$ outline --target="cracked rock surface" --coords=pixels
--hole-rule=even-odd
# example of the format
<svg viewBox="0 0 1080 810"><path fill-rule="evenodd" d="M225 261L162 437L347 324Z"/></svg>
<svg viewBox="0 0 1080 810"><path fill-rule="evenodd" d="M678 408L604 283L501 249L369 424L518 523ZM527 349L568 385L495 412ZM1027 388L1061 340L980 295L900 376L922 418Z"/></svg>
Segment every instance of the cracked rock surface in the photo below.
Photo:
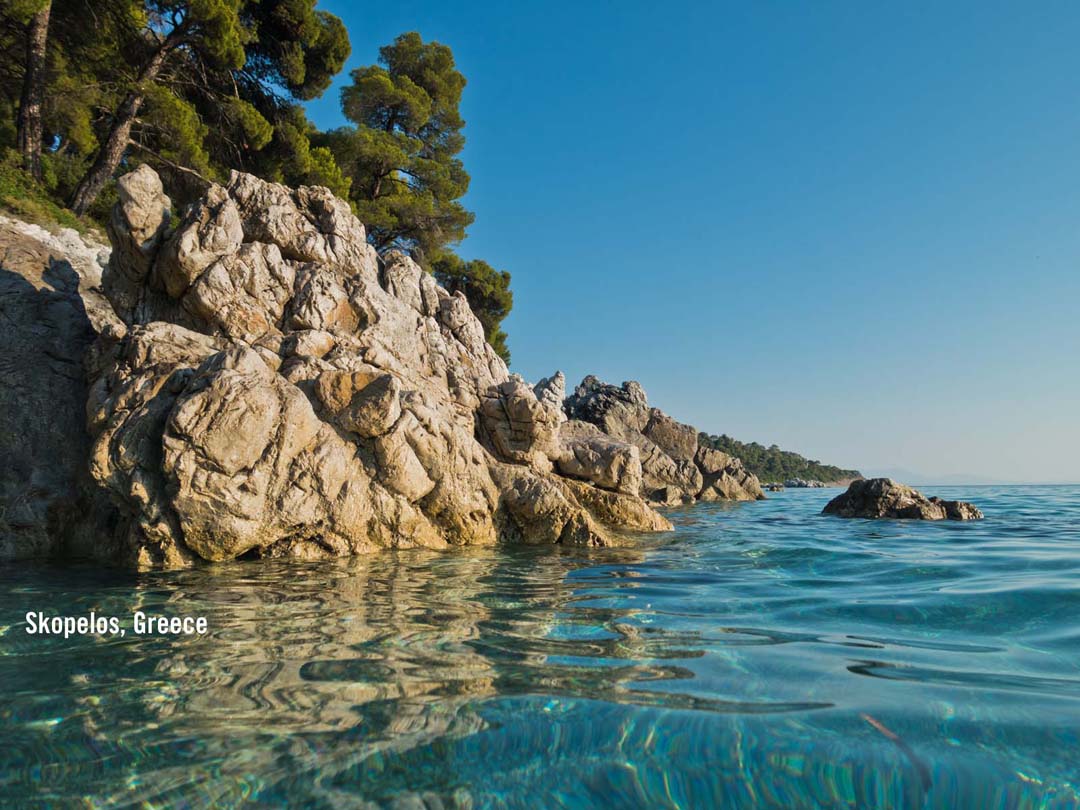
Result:
<svg viewBox="0 0 1080 810"><path fill-rule="evenodd" d="M757 478L744 468L740 460L715 449L699 446L698 432L694 427L676 421L659 409L650 407L644 389L635 381L625 382L619 387L601 382L596 377L587 376L566 401L565 410L570 420L564 428L564 434L580 436L588 435L587 426L599 429L593 433L637 448L640 467L639 493L652 503L668 505L717 500L759 500L765 497Z"/></svg>

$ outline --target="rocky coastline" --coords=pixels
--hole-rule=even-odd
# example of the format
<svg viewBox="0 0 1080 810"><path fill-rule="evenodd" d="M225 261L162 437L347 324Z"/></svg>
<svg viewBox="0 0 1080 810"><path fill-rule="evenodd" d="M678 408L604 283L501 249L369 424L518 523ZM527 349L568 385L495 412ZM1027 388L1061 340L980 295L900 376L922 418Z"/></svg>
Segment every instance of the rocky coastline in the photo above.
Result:
<svg viewBox="0 0 1080 810"><path fill-rule="evenodd" d="M108 226L111 256L93 248L75 261L54 238L3 225L2 312L22 314L6 335L0 377L7 395L0 444L12 463L0 508L0 558L87 556L140 569L168 569L245 557L322 558L366 553L381 548L439 548L500 543L612 545L629 532L669 530L671 525L654 507L723 499L763 499L760 483L733 456L698 445L698 431L651 407L637 382L613 386L588 376L568 397L561 372L532 385L509 371L485 340L482 328L461 293L451 295L403 253L376 254L346 203L319 187L288 188L235 172L226 185L213 185L172 224L172 204L155 172L145 164L118 181L119 198Z"/></svg>
<svg viewBox="0 0 1080 810"><path fill-rule="evenodd" d="M671 530L658 508L707 501L764 499L762 484L737 458L701 442L699 431L653 407L637 381L611 385L589 375L569 393L561 371L532 384L506 369L460 291L452 295L402 252L376 253L347 204L318 186L293 189L234 172L226 185L213 185L173 223L172 204L157 174L145 164L118 181L119 198L108 227L111 248L68 230L56 234L15 220L0 219L0 314L5 318L0 358L0 450L9 462L0 472L0 559L89 558L137 569L172 569L233 559L279 557L312 560L397 548L431 548L509 543L603 546L623 543L632 533ZM858 480L825 507L824 514L874 518L977 519L983 515L972 505L929 497L887 479ZM823 482L794 479L768 489L823 487Z"/></svg>

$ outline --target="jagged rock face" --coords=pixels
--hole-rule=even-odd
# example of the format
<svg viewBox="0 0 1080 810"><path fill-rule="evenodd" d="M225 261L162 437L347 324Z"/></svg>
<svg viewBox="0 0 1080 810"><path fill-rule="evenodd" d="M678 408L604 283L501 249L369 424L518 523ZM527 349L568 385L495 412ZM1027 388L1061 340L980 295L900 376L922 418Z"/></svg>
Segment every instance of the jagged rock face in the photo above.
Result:
<svg viewBox="0 0 1080 810"><path fill-rule="evenodd" d="M558 469L563 475L588 481L601 488L634 495L640 494L642 485L642 469L639 449L635 445L612 439L593 424L577 420L570 420L561 425L560 436L565 451L556 461Z"/></svg>
<svg viewBox="0 0 1080 810"><path fill-rule="evenodd" d="M549 406L536 395L533 388L519 378L511 378L505 382L490 388L480 405L478 425L479 433L485 444L497 457L514 463L527 464L543 471L552 470L551 460L561 456L559 432L560 423L564 418L560 409Z"/></svg>
<svg viewBox="0 0 1080 810"><path fill-rule="evenodd" d="M73 230L54 235L38 227L0 217L0 461L0 560L58 556L110 556L106 544L112 512L105 498L99 498L86 472L85 461L90 442L82 416L87 391L82 358L98 330L115 321L111 308L96 288L101 279L98 255L108 257L104 246L87 246Z"/></svg>
<svg viewBox="0 0 1080 810"><path fill-rule="evenodd" d="M939 520L945 519L960 520L971 520L984 518L982 512L971 503L960 501L948 501L935 497L928 498L913 488L885 478L855 480L851 483L848 490L830 501L823 510L823 514L845 517Z"/></svg>
<svg viewBox="0 0 1080 810"><path fill-rule="evenodd" d="M533 387L507 373L462 294L450 295L404 254L378 257L346 204L319 188L290 189L235 172L227 186L212 186L170 232L169 202L154 171L144 166L119 181L119 200L108 231L115 247L103 286L126 327L104 330L91 355L87 419L93 442L90 471L122 511L121 554L139 567L179 567L198 559L217 561L245 555L314 558L362 553L376 548L484 544L499 542L609 544L621 529L657 531L671 526L639 497L641 472L636 446L606 436L564 441L561 373Z"/></svg>
<svg viewBox="0 0 1080 810"><path fill-rule="evenodd" d="M562 371L557 371L553 376L540 379L533 387L534 392L538 400L548 408L556 413L560 423L565 422L566 418L563 406L566 396L566 383L565 376Z"/></svg>
<svg viewBox="0 0 1080 810"><path fill-rule="evenodd" d="M765 497L759 481L755 475L746 470L739 459L716 449L702 446L698 448L694 461L703 474L703 485L697 499L704 501L729 500L759 500Z"/></svg>
<svg viewBox="0 0 1080 810"><path fill-rule="evenodd" d="M700 500L753 500L765 498L756 476L747 471L739 460L719 451L699 446L697 430L691 426L677 422L658 409L649 407L646 393L638 382L630 381L619 387L601 382L595 376L587 376L566 401L564 407L572 425L576 422L592 424L611 440L634 446L638 451L641 479L638 491L647 499L655 503L672 505Z"/></svg>

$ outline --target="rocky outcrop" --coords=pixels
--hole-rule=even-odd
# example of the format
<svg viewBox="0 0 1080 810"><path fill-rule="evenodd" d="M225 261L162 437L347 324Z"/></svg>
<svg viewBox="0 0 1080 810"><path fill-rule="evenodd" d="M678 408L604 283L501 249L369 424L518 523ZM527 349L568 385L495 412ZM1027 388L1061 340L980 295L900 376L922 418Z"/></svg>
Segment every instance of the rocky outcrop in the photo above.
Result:
<svg viewBox="0 0 1080 810"><path fill-rule="evenodd" d="M635 381L624 382L619 388L588 375L565 402L565 410L570 420L563 433L582 435L588 432L574 425L590 424L610 441L636 448L641 470L640 494L653 503L669 505L705 500L753 500L765 498L756 476L747 471L739 460L720 451L699 445L697 429L676 421L658 409L650 407L644 389Z"/></svg>
<svg viewBox="0 0 1080 810"><path fill-rule="evenodd" d="M916 490L887 478L855 480L844 493L831 500L824 508L823 514L849 518L854 517L935 520L949 519L956 520L971 520L984 518L982 512L972 504L961 501L948 501L935 497L928 498Z"/></svg>
<svg viewBox="0 0 1080 810"><path fill-rule="evenodd" d="M154 172L144 165L118 182L119 199L108 229L115 248L102 286L124 324L103 330L91 353L87 422L92 439L90 472L119 509L118 542L122 559L140 567L174 567L246 556L288 556L308 559L356 554L379 548L485 545L500 541L597 545L612 544L623 530L658 531L671 526L641 498L643 471L638 445L602 433L570 428L561 407L565 381L560 373L532 387L507 371L461 293L452 296L403 253L378 257L347 205L322 188L290 189L235 172L226 186L214 185L169 229L170 202ZM700 492L706 476L691 457L679 467ZM718 478L709 485L718 493L730 485Z"/></svg>
<svg viewBox="0 0 1080 810"><path fill-rule="evenodd" d="M83 416L87 392L82 359L98 330L117 320L98 288L109 248L86 241L70 228L54 234L36 226L0 217L0 460L0 559L20 559L71 554L108 556L107 539L112 512L107 502L98 495L85 469L90 443Z"/></svg>
<svg viewBox="0 0 1080 810"><path fill-rule="evenodd" d="M601 488L638 496L642 488L642 469L639 450L635 445L612 439L593 424L576 420L565 421L560 430L560 438L563 449L556 461L558 469L563 475L588 481Z"/></svg>
<svg viewBox="0 0 1080 810"><path fill-rule="evenodd" d="M809 480L798 478L784 480L783 486L787 488L825 488L827 485L823 482L815 480Z"/></svg>
<svg viewBox="0 0 1080 810"><path fill-rule="evenodd" d="M589 377L568 399L561 371L532 385L508 370L489 345L463 294L450 294L401 252L378 256L347 205L322 188L290 189L235 172L227 185L214 185L175 222L172 204L155 172L145 165L118 181L118 200L107 227L113 251L68 232L53 234L22 223L0 222L0 314L6 316L0 372L0 450L7 462L0 474L0 558L89 555L142 568L173 568L240 557L324 558L391 548L517 543L607 545L627 532L671 529L653 505L762 497L759 484L735 458L698 445L696 430L651 407L637 382L614 388Z"/></svg>

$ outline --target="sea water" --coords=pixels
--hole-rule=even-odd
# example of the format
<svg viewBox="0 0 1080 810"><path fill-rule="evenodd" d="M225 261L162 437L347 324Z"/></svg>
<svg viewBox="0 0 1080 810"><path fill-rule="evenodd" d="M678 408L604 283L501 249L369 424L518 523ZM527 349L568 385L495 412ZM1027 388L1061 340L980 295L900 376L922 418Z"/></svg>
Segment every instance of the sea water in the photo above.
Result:
<svg viewBox="0 0 1080 810"><path fill-rule="evenodd" d="M1080 486L926 488L932 494L973 500L987 516L975 523L846 520L818 515L835 490L788 490L759 503L700 505L668 512L677 530L615 549L531 548L432 553L402 552L328 563L247 562L168 574L135 576L86 568L7 565L0 572L0 806L107 808L456 808L561 807L736 808L1080 808ZM29 634L26 612L60 616L202 616L208 621L205 634Z"/></svg>

